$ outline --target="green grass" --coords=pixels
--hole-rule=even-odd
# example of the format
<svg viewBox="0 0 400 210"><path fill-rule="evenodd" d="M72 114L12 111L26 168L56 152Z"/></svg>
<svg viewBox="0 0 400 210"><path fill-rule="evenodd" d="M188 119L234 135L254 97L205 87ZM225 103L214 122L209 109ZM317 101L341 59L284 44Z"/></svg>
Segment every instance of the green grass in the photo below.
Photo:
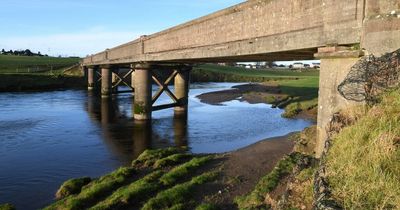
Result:
<svg viewBox="0 0 400 210"><path fill-rule="evenodd" d="M310 70L303 72L294 71L290 70L277 70L255 69L247 69L240 67L221 66L209 64L205 64L197 67L194 69L200 69L212 72L224 74L230 74L247 77L262 77L274 79L275 78L300 78L312 76L314 77L318 77L320 71L316 70Z"/></svg>
<svg viewBox="0 0 400 210"><path fill-rule="evenodd" d="M202 184L216 177L216 172L209 172L193 178L196 174L200 173L199 168L214 158L213 156L194 157L190 154L185 153L183 148L165 148L167 149L148 150L141 155L137 160L134 167L124 167L102 177L95 179L88 183L89 179L87 178L74 179L66 181L59 190L63 198L57 201L44 209L90 209L94 210L115 209L138 208L148 201L150 206L160 205L152 203L154 199L163 201L159 204L164 205L165 209L184 209L193 208L197 205L196 201L190 199L194 187ZM175 195L182 197L182 193L185 199L177 200L172 200L176 197L167 197ZM142 165L147 164L147 166Z"/></svg>
<svg viewBox="0 0 400 210"><path fill-rule="evenodd" d="M50 71L51 69L55 70L71 66L78 63L80 60L80 58L64 58L50 57L28 56L24 56L4 55L0 55L0 73L29 73L29 68L31 72L39 70L40 71Z"/></svg>
<svg viewBox="0 0 400 210"><path fill-rule="evenodd" d="M185 148L169 147L170 148L161 149L149 150L145 150L137 159L132 162L132 166L136 167L137 166L142 165L146 167L152 166L155 162L161 159L169 156L174 154L181 153L185 151Z"/></svg>
<svg viewBox="0 0 400 210"><path fill-rule="evenodd" d="M0 210L15 210L16 209L13 205L9 204L0 204Z"/></svg>
<svg viewBox="0 0 400 210"><path fill-rule="evenodd" d="M188 202L188 199L190 199L193 192L194 187L211 181L215 180L218 174L215 172L208 172L193 178L189 181L181 184L176 185L173 187L159 193L153 198L146 202L142 209L143 210L167 209L172 207L176 208L178 207L182 207L182 204Z"/></svg>
<svg viewBox="0 0 400 210"><path fill-rule="evenodd" d="M58 199L67 197L68 196L73 194L77 194L81 192L82 187L90 183L91 179L90 177L82 177L84 178L79 178L67 180L68 181L64 182L57 192L56 194L56 198Z"/></svg>
<svg viewBox="0 0 400 210"><path fill-rule="evenodd" d="M124 167L126 168L121 168L117 170L112 173L102 177L98 180L93 180L90 184L83 187L81 192L77 195L73 195L61 200L44 209L83 209L95 202L96 202L99 197L106 195L121 186L132 177L135 172L135 169Z"/></svg>
<svg viewBox="0 0 400 210"><path fill-rule="evenodd" d="M216 205L204 203L202 204L201 204L198 206L197 206L195 210L217 210L219 209Z"/></svg>
<svg viewBox="0 0 400 210"><path fill-rule="evenodd" d="M124 206L131 205L140 200L147 197L150 193L154 192L162 186L157 182L158 178L162 175L162 171L155 171L145 177L130 184L126 186L122 187L117 190L111 195L91 208L89 209L96 210L100 210L120 208Z"/></svg>
<svg viewBox="0 0 400 210"><path fill-rule="evenodd" d="M295 80L287 80L277 81L279 87L283 94L287 95L291 98L281 107L285 107L285 112L283 116L288 118L293 117L303 110L309 110L316 107L318 103L319 77L308 77Z"/></svg>
<svg viewBox="0 0 400 210"><path fill-rule="evenodd" d="M174 154L158 160L154 162L153 168L158 169L156 168L161 168L163 167L175 165L182 162L187 159L191 157L192 157L192 155L184 153L177 153L179 154Z"/></svg>
<svg viewBox="0 0 400 210"><path fill-rule="evenodd" d="M337 135L333 139L333 143L327 155L326 160L328 179L331 186L334 198L347 209L400 209L400 151L399 147L400 141L400 90L399 88L384 94L380 103L367 110L363 116L354 124L345 128Z"/></svg>
<svg viewBox="0 0 400 210"><path fill-rule="evenodd" d="M176 183L178 179L184 178L186 176L191 173L191 171L203 165L212 159L212 156L206 156L204 157L196 157L189 161L172 169L172 170L167 173L160 178L160 181L162 184L167 186Z"/></svg>
<svg viewBox="0 0 400 210"><path fill-rule="evenodd" d="M244 196L240 196L235 198L235 202L238 206L239 209L267 209L268 206L264 203L266 194L270 192L276 188L282 178L290 174L293 170L293 168L298 160L302 157L300 153L293 153L280 160L273 170L268 174L260 179L255 188L250 194Z"/></svg>

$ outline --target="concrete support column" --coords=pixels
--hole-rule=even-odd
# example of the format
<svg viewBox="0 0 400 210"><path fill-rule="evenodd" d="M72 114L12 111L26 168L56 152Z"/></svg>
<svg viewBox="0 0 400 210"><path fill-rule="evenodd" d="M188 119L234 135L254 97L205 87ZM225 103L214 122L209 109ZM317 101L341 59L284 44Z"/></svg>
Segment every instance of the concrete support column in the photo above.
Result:
<svg viewBox="0 0 400 210"><path fill-rule="evenodd" d="M119 78L118 79L119 69L117 68L115 69L113 69L112 74L112 86L113 86L118 82ZM115 92L119 91L118 90L118 86L117 86L112 90Z"/></svg>
<svg viewBox="0 0 400 210"><path fill-rule="evenodd" d="M131 74L131 86L134 87L135 87L135 71L133 71ZM133 64L132 66L131 64L131 70L133 70L135 69ZM134 92L136 91L132 92L132 95L136 94Z"/></svg>
<svg viewBox="0 0 400 210"><path fill-rule="evenodd" d="M341 110L358 104L356 102L347 100L341 96L338 90L338 86L347 76L351 68L359 59L363 54L363 52L359 50L351 50L346 47L327 47L323 48L319 48L315 57L321 59L318 106L317 131L316 157L320 157L324 149L325 143L327 139L327 134L326 129L332 118L333 114Z"/></svg>
<svg viewBox="0 0 400 210"><path fill-rule="evenodd" d="M109 66L102 66L101 69L102 80L101 81L101 97L104 98L110 97L112 92L112 74L111 67Z"/></svg>
<svg viewBox="0 0 400 210"><path fill-rule="evenodd" d="M151 80L151 66L148 64L136 64L135 67L135 81L134 86L135 90L134 101L134 119L140 121L147 120L151 120L152 105L152 101Z"/></svg>
<svg viewBox="0 0 400 210"><path fill-rule="evenodd" d="M88 90L93 90L95 87L95 75L96 73L94 67L89 67L88 69L87 67L87 72L88 86Z"/></svg>
<svg viewBox="0 0 400 210"><path fill-rule="evenodd" d="M179 106L178 106L174 108L175 114L187 114L188 106L188 97L189 89L190 77L190 73L191 67L187 67L180 69L179 72L175 78L174 84L175 90L175 96L176 96L178 100Z"/></svg>

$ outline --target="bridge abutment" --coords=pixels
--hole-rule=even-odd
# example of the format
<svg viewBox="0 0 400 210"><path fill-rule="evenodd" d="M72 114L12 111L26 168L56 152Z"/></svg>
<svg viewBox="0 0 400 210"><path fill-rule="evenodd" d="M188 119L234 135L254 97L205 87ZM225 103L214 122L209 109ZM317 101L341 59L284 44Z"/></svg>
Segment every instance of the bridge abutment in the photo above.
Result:
<svg viewBox="0 0 400 210"><path fill-rule="evenodd" d="M319 48L315 57L321 60L319 87L318 110L317 133L316 156L320 157L324 149L324 146L327 139L327 131L326 129L332 118L333 114L341 110L358 104L357 102L347 100L341 96L338 90L338 86L345 78L348 74L351 68L359 59L363 54L363 52L359 50L352 50L347 47L334 46L336 47L329 47Z"/></svg>

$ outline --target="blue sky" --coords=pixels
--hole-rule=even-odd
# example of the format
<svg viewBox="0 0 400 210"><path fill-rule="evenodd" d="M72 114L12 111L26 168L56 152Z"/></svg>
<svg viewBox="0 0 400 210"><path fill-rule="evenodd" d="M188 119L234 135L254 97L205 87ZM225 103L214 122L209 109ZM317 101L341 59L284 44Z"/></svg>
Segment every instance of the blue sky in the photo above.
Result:
<svg viewBox="0 0 400 210"><path fill-rule="evenodd" d="M0 49L29 49L52 55L70 55L85 56L135 39L141 35L154 33L159 31L227 7L243 2L244 0L123 0L116 1L108 0L0 0Z"/></svg>

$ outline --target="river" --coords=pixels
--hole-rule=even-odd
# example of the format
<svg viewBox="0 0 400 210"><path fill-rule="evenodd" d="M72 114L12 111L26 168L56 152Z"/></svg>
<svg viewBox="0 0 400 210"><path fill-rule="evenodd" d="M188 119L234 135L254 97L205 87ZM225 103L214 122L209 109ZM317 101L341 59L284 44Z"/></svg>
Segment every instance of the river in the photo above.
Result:
<svg viewBox="0 0 400 210"><path fill-rule="evenodd" d="M203 93L226 89L239 83L205 83L191 85L189 99L189 112L187 118L175 118L172 109L154 112L152 122L147 125L135 124L132 119L132 97L128 94L121 94L111 100L103 100L83 90L73 90L27 93L0 93L0 203L10 202L19 209L38 209L52 202L57 188L67 179L85 176L97 177L109 172L123 165L127 165L143 151L148 148L161 148L171 146L188 146L192 153L217 153L230 151L244 147L266 138L285 135L291 132L302 130L313 123L309 121L300 119L286 119L281 117L282 110L272 108L266 104L251 104L236 100L224 103L218 106L201 103L195 96ZM162 94L159 103L168 102L168 96Z"/></svg>

